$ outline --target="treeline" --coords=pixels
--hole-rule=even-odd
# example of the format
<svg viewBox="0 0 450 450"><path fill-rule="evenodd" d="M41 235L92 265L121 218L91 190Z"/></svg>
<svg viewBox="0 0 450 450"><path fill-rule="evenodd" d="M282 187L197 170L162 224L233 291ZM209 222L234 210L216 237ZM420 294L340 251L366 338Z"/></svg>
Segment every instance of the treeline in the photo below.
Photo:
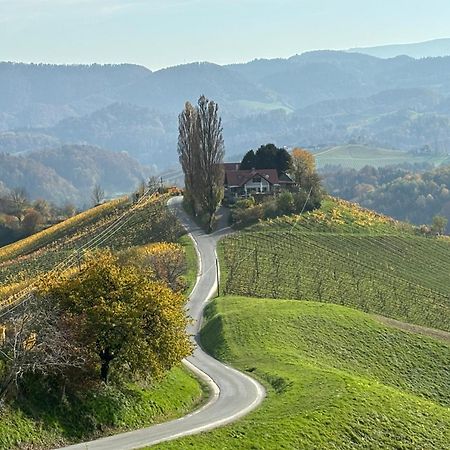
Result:
<svg viewBox="0 0 450 450"><path fill-rule="evenodd" d="M330 194L359 203L364 206L400 220L407 221L417 225L426 224L431 224L436 215L450 220L450 165L434 169L427 165L402 165L397 166L375 167L367 166L359 170L327 166L322 172L325 186ZM447 225L447 233L450 229Z"/></svg>

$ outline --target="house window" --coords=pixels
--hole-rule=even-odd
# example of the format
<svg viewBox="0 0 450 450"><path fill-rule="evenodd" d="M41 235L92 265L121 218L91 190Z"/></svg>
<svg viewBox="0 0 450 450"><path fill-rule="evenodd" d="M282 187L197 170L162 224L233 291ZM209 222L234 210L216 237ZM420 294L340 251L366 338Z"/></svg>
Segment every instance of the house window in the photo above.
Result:
<svg viewBox="0 0 450 450"><path fill-rule="evenodd" d="M257 177L253 177L252 182L256 183L261 182L261 177L259 176L255 176Z"/></svg>

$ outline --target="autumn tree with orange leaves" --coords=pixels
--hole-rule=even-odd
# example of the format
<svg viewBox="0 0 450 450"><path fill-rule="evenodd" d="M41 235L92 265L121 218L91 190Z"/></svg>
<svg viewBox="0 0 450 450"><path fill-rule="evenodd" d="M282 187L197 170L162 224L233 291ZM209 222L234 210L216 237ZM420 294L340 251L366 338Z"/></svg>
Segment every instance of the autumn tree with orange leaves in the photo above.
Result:
<svg viewBox="0 0 450 450"><path fill-rule="evenodd" d="M299 190L299 194L297 197L297 210L303 204L307 205L304 209L308 210L314 209L320 206L323 193L323 189L321 185L321 180L316 170L315 158L311 152L301 148L293 148L291 155L291 164L290 173L294 180L298 184Z"/></svg>

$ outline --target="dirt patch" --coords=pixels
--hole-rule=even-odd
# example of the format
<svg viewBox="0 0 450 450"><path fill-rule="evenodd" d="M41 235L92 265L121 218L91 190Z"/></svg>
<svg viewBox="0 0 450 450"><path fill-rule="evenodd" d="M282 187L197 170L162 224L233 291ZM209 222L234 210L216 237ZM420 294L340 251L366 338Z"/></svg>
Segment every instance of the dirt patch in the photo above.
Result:
<svg viewBox="0 0 450 450"><path fill-rule="evenodd" d="M421 326L403 322L393 319L378 315L374 315L373 317L384 324L401 330L424 335L450 343L450 332L445 331Z"/></svg>

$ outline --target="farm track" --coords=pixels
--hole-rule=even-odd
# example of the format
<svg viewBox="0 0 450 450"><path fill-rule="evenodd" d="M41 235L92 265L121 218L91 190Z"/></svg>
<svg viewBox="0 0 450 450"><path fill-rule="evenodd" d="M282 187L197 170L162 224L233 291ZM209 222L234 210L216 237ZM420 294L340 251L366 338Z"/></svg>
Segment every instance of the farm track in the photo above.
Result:
<svg viewBox="0 0 450 450"><path fill-rule="evenodd" d="M450 333L445 331L411 324L386 317L378 315L372 315L376 320L390 327L396 328L400 330L410 332L414 334L419 334L450 343Z"/></svg>

